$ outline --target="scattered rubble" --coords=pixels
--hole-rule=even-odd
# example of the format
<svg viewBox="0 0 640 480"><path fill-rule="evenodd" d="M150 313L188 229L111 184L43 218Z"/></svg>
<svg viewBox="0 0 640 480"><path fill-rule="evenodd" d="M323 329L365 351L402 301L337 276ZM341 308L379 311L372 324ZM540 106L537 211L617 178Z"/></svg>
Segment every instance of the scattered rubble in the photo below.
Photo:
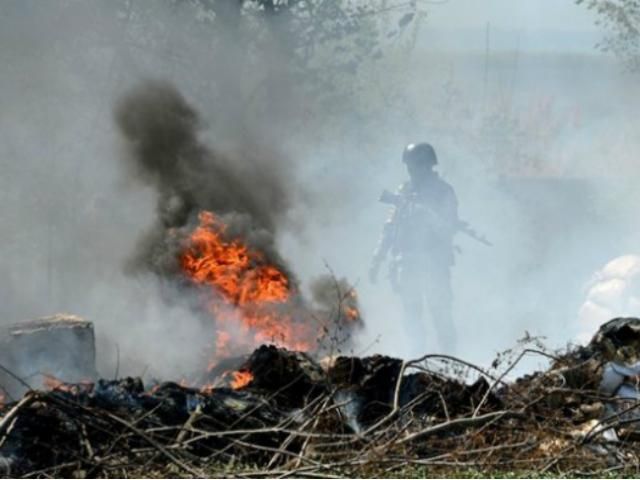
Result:
<svg viewBox="0 0 640 480"><path fill-rule="evenodd" d="M225 476L299 476L362 475L371 469L397 470L415 464L438 473L453 468L471 468L485 472L530 471L574 476L609 471L635 472L639 463L637 453L638 391L636 381L640 352L640 319L615 319L602 326L589 344L558 355L531 349L524 351L500 373L490 372L450 356L430 355L409 362L377 355L363 358L342 356L320 363L307 354L264 345L232 367L232 379L243 381L232 387L193 388L169 382L147 387L134 378L88 383L60 383L48 391L29 390L21 399L0 406L0 474L6 476L40 477L51 476L208 476L215 465ZM542 354L551 358L550 368L507 383L505 377L526 354ZM453 372L467 372L467 381Z"/></svg>

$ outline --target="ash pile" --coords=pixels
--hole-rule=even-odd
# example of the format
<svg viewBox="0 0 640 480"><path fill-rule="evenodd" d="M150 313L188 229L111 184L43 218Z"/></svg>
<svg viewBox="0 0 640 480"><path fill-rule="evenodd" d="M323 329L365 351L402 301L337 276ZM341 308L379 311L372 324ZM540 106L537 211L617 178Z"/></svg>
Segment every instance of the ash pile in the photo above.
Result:
<svg viewBox="0 0 640 480"><path fill-rule="evenodd" d="M319 362L308 354L265 345L237 363L234 370L211 373L213 383L198 388L170 382L147 386L138 378L57 384L46 390L30 390L20 399L4 403L0 409L0 470L3 476L39 477L210 476L214 475L271 476L366 476L368 472L400 471L408 465L418 465L435 474L463 468L487 472L528 471L576 476L605 471L630 472L638 467L638 375L640 371L640 319L622 318L603 324L589 345L556 355L525 348L499 375L450 356L428 355L410 362L383 356L326 358ZM507 382L506 378L524 355L538 353L551 357L550 369ZM457 372L475 372L475 380L463 381ZM445 370L433 367L438 363L448 366Z"/></svg>

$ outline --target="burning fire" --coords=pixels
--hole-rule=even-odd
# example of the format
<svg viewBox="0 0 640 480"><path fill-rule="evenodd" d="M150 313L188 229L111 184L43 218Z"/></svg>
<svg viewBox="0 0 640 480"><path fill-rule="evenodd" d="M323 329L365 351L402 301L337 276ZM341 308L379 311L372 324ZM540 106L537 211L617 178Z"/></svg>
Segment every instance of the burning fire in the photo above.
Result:
<svg viewBox="0 0 640 480"><path fill-rule="evenodd" d="M203 394L208 395L212 394L215 389L223 387L229 387L235 390L244 388L252 382L255 376L249 371L245 369L233 371L227 371L216 377L213 382L200 387L200 392Z"/></svg>
<svg viewBox="0 0 640 480"><path fill-rule="evenodd" d="M285 273L267 261L263 253L249 248L239 239L225 239L226 225L211 212L204 211L199 214L199 225L188 238L187 246L180 259L183 272L193 283L206 287L208 308L216 322L216 353L214 359L248 351L263 343L274 343L287 348L298 350L309 350L317 336L310 324L294 320L294 313L301 314L294 306L296 293Z"/></svg>
<svg viewBox="0 0 640 480"><path fill-rule="evenodd" d="M213 367L220 359L249 352L264 343L270 343L293 350L308 351L317 346L317 341L329 331L327 325L321 324L334 316L331 312L310 310L302 300L297 290L284 271L269 261L263 252L250 248L240 238L229 238L226 224L212 212L202 211L199 216L199 224L187 238L179 259L183 274L193 283L203 288L205 305L215 321L216 350L209 366ZM341 303L339 317L351 325L359 325L360 319L355 292L351 291ZM252 380L251 372L246 371L233 372L232 388L241 388Z"/></svg>
<svg viewBox="0 0 640 480"><path fill-rule="evenodd" d="M359 312L356 307L348 305L347 305L343 307L344 311L344 313L348 319L352 321L356 321L359 317Z"/></svg>
<svg viewBox="0 0 640 480"><path fill-rule="evenodd" d="M54 376L49 374L43 374L43 378L42 381L43 387L49 390L54 390L64 385L64 384L65 383L58 379Z"/></svg>
<svg viewBox="0 0 640 480"><path fill-rule="evenodd" d="M47 390L54 390L72 393L77 393L83 389L89 389L93 386L93 382L86 380L81 381L77 383L66 383L63 381L50 374L42 373L42 386Z"/></svg>
<svg viewBox="0 0 640 480"><path fill-rule="evenodd" d="M248 371L244 370L240 370L233 372L233 379L230 386L234 389L239 389L244 387L248 385L252 381L254 377L252 373Z"/></svg>

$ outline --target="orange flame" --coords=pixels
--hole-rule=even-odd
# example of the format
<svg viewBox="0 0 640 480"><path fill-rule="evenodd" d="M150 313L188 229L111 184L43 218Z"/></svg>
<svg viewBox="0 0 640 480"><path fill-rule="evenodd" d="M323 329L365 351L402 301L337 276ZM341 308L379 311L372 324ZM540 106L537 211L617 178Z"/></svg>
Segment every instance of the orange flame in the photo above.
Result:
<svg viewBox="0 0 640 480"><path fill-rule="evenodd" d="M253 374L246 370L240 370L233 372L233 379L230 386L234 389L239 389L244 387L248 385L254 378Z"/></svg>
<svg viewBox="0 0 640 480"><path fill-rule="evenodd" d="M213 394L213 393L217 387L213 384L209 383L211 384L206 384L200 388L200 393L204 395L209 395Z"/></svg>
<svg viewBox="0 0 640 480"><path fill-rule="evenodd" d="M64 382L52 375L48 374L42 374L43 377L42 382L43 387L48 390L52 390L61 389L65 386Z"/></svg>
<svg viewBox="0 0 640 480"><path fill-rule="evenodd" d="M293 350L309 350L318 334L307 324L293 320L295 292L286 274L268 262L263 253L250 249L238 239L229 240L225 238L226 225L211 212L202 211L199 216L199 225L190 235L180 261L183 272L193 283L207 287L208 295L207 305L216 323L216 351L214 361L219 358L250 351L263 343L274 343Z"/></svg>
<svg viewBox="0 0 640 480"><path fill-rule="evenodd" d="M82 380L77 383L67 383L50 374L42 373L42 385L44 389L53 391L53 390L77 394L78 392L89 389L93 386L93 382L89 380Z"/></svg>
<svg viewBox="0 0 640 480"><path fill-rule="evenodd" d="M349 320L354 320L354 321L359 318L359 314L358 310L354 307L347 306L344 308L345 312L345 313Z"/></svg>
<svg viewBox="0 0 640 480"><path fill-rule="evenodd" d="M200 393L204 395L210 395L218 388L228 386L235 390L240 389L250 384L253 380L254 376L250 371L243 369L235 371L226 371L219 375L213 382L206 384L200 388Z"/></svg>

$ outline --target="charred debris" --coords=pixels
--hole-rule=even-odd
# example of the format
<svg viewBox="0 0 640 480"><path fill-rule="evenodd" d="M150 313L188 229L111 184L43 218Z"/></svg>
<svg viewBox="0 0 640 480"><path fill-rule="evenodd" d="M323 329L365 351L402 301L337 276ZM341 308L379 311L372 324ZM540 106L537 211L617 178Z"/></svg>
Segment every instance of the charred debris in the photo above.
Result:
<svg viewBox="0 0 640 480"><path fill-rule="evenodd" d="M382 356L357 357L337 356L317 360L308 354L264 345L247 357L225 361L235 371L209 371L219 383L197 388L170 382L148 386L138 378L69 383L58 381L47 389L29 390L20 398L5 398L0 410L0 474L4 476L37 477L209 476L217 474L247 476L361 476L382 470L395 471L413 464L437 473L456 468L472 468L482 471L532 471L575 476L605 470L634 472L638 467L638 397L636 369L640 355L640 319L620 318L603 325L589 345L556 355L528 348L511 358L497 374L450 356L432 355L409 361ZM509 373L527 353L549 356L550 369L508 381ZM43 323L12 331L24 345L28 335L42 335ZM88 326L78 320L56 328L86 336ZM8 376L20 377L4 366L3 381Z"/></svg>

